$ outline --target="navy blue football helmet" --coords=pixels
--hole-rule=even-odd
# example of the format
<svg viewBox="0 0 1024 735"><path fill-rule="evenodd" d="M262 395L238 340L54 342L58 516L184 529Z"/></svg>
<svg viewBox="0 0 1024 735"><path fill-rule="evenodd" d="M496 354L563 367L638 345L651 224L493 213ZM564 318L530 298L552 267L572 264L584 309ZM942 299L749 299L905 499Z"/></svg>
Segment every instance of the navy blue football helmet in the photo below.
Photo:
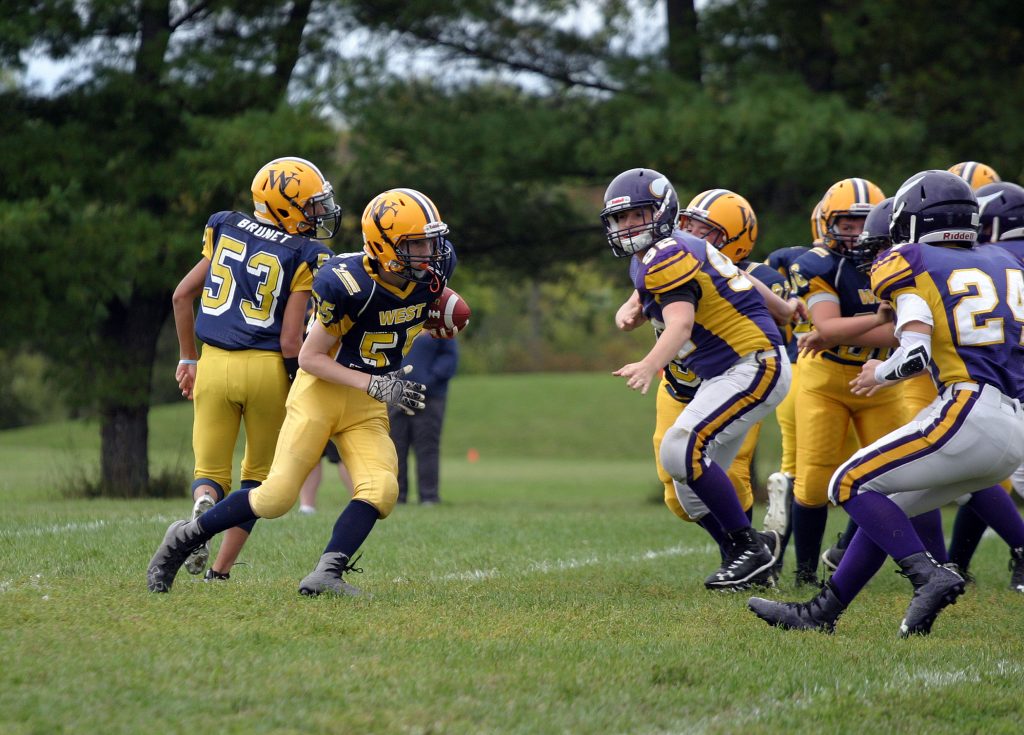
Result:
<svg viewBox="0 0 1024 735"><path fill-rule="evenodd" d="M978 240L980 243L1024 239L1024 188L1016 184L1007 182L986 184L975 191L979 202L981 230Z"/></svg>
<svg viewBox="0 0 1024 735"><path fill-rule="evenodd" d="M916 174L905 181L894 196L890 232L893 243L900 244L910 242L951 244L969 248L975 244L980 226L978 201L969 184L957 175L947 171L927 170Z"/></svg>
<svg viewBox="0 0 1024 735"><path fill-rule="evenodd" d="M865 218L864 227L855 244L846 247L842 254L861 272L867 273L877 255L891 246L892 242L890 234L890 221L892 210L893 198L889 197L874 206Z"/></svg>
<svg viewBox="0 0 1024 735"><path fill-rule="evenodd" d="M605 206L600 215L605 228L608 242L616 257L627 257L642 251L670 235L675 228L678 217L679 207L677 195L667 177L652 169L637 168L626 171L615 177L609 185L604 196ZM626 211L643 207L645 214L643 224L621 229L617 223L617 216Z"/></svg>

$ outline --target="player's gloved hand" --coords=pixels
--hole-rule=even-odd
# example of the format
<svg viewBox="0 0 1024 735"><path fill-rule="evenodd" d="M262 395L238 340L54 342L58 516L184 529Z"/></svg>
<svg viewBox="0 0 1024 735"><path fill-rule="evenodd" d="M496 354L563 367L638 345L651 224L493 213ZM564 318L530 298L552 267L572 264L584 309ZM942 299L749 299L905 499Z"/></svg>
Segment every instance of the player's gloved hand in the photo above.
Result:
<svg viewBox="0 0 1024 735"><path fill-rule="evenodd" d="M398 408L408 415L413 415L415 411L425 407L425 385L403 379L414 367L407 365L396 371L382 375L371 376L367 391L368 395L377 400Z"/></svg>
<svg viewBox="0 0 1024 735"><path fill-rule="evenodd" d="M453 339L460 331L459 327L454 326L451 328L440 327L436 328L430 328L426 329L427 333L433 338L438 339ZM468 325L468 322L464 326Z"/></svg>

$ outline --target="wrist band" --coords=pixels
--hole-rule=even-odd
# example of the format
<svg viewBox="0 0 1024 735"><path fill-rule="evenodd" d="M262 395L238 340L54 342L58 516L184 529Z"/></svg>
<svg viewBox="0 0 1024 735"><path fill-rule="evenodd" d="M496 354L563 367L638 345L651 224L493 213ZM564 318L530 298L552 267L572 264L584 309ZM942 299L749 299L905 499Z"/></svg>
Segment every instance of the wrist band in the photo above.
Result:
<svg viewBox="0 0 1024 735"><path fill-rule="evenodd" d="M197 360L181 359L183 360L179 360L179 365L197 365Z"/></svg>

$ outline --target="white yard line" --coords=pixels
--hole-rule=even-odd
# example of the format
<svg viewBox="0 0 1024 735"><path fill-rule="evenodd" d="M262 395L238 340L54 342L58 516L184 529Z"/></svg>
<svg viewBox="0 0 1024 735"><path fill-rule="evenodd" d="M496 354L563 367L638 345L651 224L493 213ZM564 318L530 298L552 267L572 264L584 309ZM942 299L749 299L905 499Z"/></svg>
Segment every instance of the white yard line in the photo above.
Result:
<svg viewBox="0 0 1024 735"><path fill-rule="evenodd" d="M173 516L158 515L146 517L130 517L114 519L101 519L60 524L12 529L0 529L0 538L14 538L37 537L49 535L64 535L70 533L85 533L98 531L110 527L121 527L127 525L157 523L168 523L177 518Z"/></svg>
<svg viewBox="0 0 1024 735"><path fill-rule="evenodd" d="M516 570L503 572L496 568L466 570L431 577L430 582L478 582L506 576L526 576L574 570L611 562L620 563L634 563L659 559L666 557L679 557L699 553L710 553L718 548L706 544L695 547L689 547L680 545L658 550L648 550L630 555L618 553L601 556L593 555L578 558L572 557L565 559L529 561Z"/></svg>

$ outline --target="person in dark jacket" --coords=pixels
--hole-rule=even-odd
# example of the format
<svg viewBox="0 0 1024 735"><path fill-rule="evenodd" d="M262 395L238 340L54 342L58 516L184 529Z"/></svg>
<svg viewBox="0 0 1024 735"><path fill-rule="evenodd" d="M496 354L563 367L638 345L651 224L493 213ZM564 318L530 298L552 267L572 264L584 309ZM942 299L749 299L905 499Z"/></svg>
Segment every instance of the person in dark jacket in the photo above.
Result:
<svg viewBox="0 0 1024 735"><path fill-rule="evenodd" d="M434 338L423 332L414 342L403 364L413 366L408 379L426 385L426 407L410 415L398 410L389 411L390 433L398 454L399 503L407 503L409 487L408 458L410 448L415 452L417 489L421 505L440 503L439 486L439 449L449 381L456 371L458 362L458 347L455 339Z"/></svg>

